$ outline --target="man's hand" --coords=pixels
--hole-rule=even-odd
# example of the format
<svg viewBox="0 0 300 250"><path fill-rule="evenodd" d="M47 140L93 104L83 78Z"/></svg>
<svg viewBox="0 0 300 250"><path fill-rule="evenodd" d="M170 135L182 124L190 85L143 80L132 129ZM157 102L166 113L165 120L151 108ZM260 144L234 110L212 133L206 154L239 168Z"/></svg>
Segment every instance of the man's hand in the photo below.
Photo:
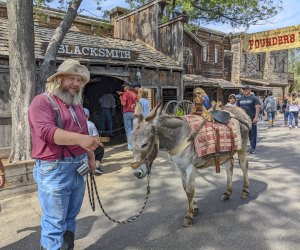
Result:
<svg viewBox="0 0 300 250"><path fill-rule="evenodd" d="M95 174L96 166L95 156L94 151L90 151L86 154L88 154L88 164L93 174Z"/></svg>
<svg viewBox="0 0 300 250"><path fill-rule="evenodd" d="M100 146L103 147L103 145L98 136L93 137L88 135L87 135L83 137L79 145L80 146L86 150L89 151L93 151Z"/></svg>
<svg viewBox="0 0 300 250"><path fill-rule="evenodd" d="M257 124L258 120L258 117L254 117L253 121L252 122L253 124Z"/></svg>

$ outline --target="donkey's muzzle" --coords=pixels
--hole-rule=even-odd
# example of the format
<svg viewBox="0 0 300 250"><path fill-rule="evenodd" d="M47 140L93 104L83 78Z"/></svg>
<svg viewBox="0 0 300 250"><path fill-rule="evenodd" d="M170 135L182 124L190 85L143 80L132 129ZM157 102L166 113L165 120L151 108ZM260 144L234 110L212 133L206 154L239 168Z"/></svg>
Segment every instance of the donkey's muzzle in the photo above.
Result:
<svg viewBox="0 0 300 250"><path fill-rule="evenodd" d="M145 176L143 176L143 172L140 170L136 170L135 169L134 174L137 178L141 179Z"/></svg>
<svg viewBox="0 0 300 250"><path fill-rule="evenodd" d="M148 169L146 165L147 164L143 164L141 165L137 168L133 169L133 173L136 177L140 179L144 178L147 174L148 173Z"/></svg>

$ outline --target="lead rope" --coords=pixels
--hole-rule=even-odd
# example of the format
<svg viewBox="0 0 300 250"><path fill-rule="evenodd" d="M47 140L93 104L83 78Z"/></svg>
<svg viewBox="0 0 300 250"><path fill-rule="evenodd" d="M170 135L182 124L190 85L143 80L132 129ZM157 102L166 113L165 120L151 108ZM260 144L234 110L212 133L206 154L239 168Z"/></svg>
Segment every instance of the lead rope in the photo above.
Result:
<svg viewBox="0 0 300 250"><path fill-rule="evenodd" d="M147 175L147 188L146 197L144 201L143 205L139 212L135 215L124 220L120 221L113 218L108 215L105 210L101 202L98 191L94 176L92 173L88 173L90 176L90 181L91 183L89 185L89 179L87 175L87 183L89 199L90 204L93 211L95 211L95 206L94 191L96 192L96 196L101 209L105 216L110 220L116 223L121 224L125 224L133 221L137 219L142 213L147 203L149 197L150 191L150 174Z"/></svg>

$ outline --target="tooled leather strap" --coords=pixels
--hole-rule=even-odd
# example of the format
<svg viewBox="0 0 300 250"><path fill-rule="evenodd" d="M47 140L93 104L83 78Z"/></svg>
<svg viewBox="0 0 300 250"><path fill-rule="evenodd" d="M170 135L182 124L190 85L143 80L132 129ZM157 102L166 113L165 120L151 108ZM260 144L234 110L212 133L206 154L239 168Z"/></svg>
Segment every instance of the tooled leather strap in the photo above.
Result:
<svg viewBox="0 0 300 250"><path fill-rule="evenodd" d="M231 125L229 123L228 126L227 126L229 130L231 139L231 149L230 158L232 158L234 153L235 147L235 142L234 138L233 129Z"/></svg>
<svg viewBox="0 0 300 250"><path fill-rule="evenodd" d="M216 141L215 144L215 161L216 173L220 173L220 161L219 157L220 147L220 138L219 127L215 128Z"/></svg>

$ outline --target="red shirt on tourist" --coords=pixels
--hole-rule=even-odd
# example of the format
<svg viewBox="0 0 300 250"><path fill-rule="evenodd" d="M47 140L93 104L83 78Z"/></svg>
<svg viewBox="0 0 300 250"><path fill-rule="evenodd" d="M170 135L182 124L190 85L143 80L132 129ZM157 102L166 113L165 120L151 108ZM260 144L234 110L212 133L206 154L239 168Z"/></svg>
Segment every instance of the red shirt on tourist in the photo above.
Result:
<svg viewBox="0 0 300 250"><path fill-rule="evenodd" d="M134 112L135 106L136 101L138 100L137 95L137 94L132 91L130 91L128 90L123 93L120 98L122 103L123 107L122 109L123 113L128 112Z"/></svg>

